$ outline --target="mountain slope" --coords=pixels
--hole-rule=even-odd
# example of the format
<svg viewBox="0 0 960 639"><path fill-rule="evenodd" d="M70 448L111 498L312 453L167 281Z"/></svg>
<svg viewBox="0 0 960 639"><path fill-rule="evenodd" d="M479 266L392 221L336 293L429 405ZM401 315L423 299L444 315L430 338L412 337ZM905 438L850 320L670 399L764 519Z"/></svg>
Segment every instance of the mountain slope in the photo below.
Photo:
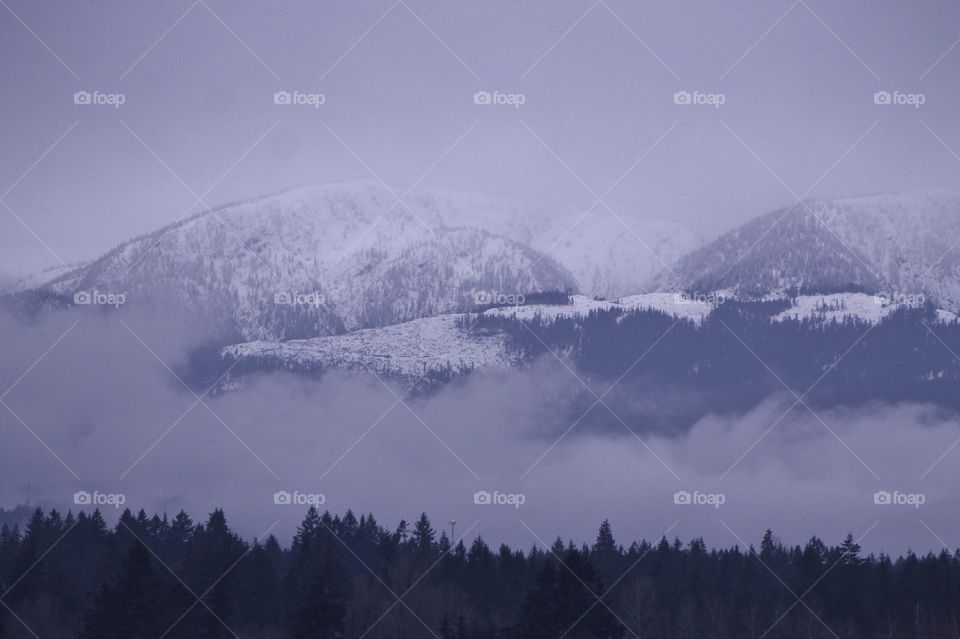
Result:
<svg viewBox="0 0 960 639"><path fill-rule="evenodd" d="M238 360L243 364L238 372L272 370L308 371L334 368L368 370L384 375L415 379L424 375L438 377L476 369L513 367L522 364L523 358L509 348L507 336L501 332L474 331L466 326L476 314L449 314L423 318L384 327L360 330L341 335L326 336L280 342L260 340L227 346L220 352L229 363ZM652 310L699 324L711 313L715 305L699 301L688 301L677 295L654 293L627 297L614 301L599 301L578 295L572 296L567 304L534 304L491 308L483 312L485 317L516 319L521 321L540 320L550 323L560 319L585 320L592 312L609 311L620 314L641 310Z"/></svg>
<svg viewBox="0 0 960 639"><path fill-rule="evenodd" d="M226 347L221 353L228 361L241 360L249 370L282 370L303 371L333 368L367 370L391 377L412 378L441 373L445 369L453 373L480 368L516 366L520 360L508 351L506 336L501 334L482 335L458 328L458 322L464 315L451 314L418 319L380 328L364 329L341 335L279 342L255 341Z"/></svg>
<svg viewBox="0 0 960 639"><path fill-rule="evenodd" d="M220 351L227 364L238 364L231 379L237 379L245 372L282 371L309 372L332 369L368 370L384 375L414 380L425 377L432 380L444 380L459 373L489 368L521 367L528 359L524 353L541 351L541 344L531 331L551 335L550 327L566 324L567 328L578 327L550 345L564 354L591 347L584 335L591 334L597 340L616 339L617 328L623 321L633 321L630 316L644 314L660 328L641 327L631 337L641 337L648 346L677 327L690 334L673 345L672 352L686 357L706 346L693 337L700 331L710 335L723 334L723 323L742 312L767 320L749 325L755 332L758 327L791 324L781 332L795 337L808 331L813 333L844 333L844 325L855 325L854 334L867 325L877 326L906 313L916 313L923 310L861 293L800 296L758 303L729 300L733 310L724 310L720 300L688 299L679 294L653 293L630 296L605 302L577 295L571 296L567 303L493 307L480 313L439 315L379 328L365 329L341 335L273 342L266 339L227 346ZM938 331L957 332L957 315L933 308L930 320ZM821 352L835 346L828 340L818 345L811 339L811 351ZM719 322L711 321L717 311L727 316ZM608 315L618 319L606 324L598 317ZM518 342L526 342L533 349L516 348ZM780 352L788 361L793 351ZM556 335L564 335L562 325ZM597 334L609 330L613 335Z"/></svg>
<svg viewBox="0 0 960 639"><path fill-rule="evenodd" d="M586 295L613 298L648 290L655 276L663 269L702 244L701 238L681 224L670 220L642 220L617 216L599 205L588 213L569 207L546 207L537 203L480 193L437 189L413 191L405 200L425 211L429 211L449 226L475 228L506 237L546 254L565 267L574 277L575 289Z"/></svg>
<svg viewBox="0 0 960 639"><path fill-rule="evenodd" d="M798 287L821 291L862 289L908 295L925 295L950 311L960 309L960 252L954 244L960 237L960 194L945 189L831 200L813 200L763 215L679 260L673 269L657 278L660 290L684 289L702 291L728 289L747 294L761 294L785 288Z"/></svg>
<svg viewBox="0 0 960 639"><path fill-rule="evenodd" d="M298 187L285 192L208 211L121 245L101 258L52 282L51 289L71 296L78 291L123 292L129 303L171 306L202 317L222 333L235 333L243 339L291 339L384 325L439 313L447 313L470 307L475 289L518 292L572 288L572 276L554 261L513 240L481 229L450 226L436 207L411 197L411 204L395 206L392 192L369 180L321 186Z"/></svg>
<svg viewBox="0 0 960 639"><path fill-rule="evenodd" d="M588 295L612 298L649 291L657 274L702 244L702 240L694 233L679 223L667 220L641 221L618 219L610 212L599 208L592 211L571 228L579 214L556 219L546 230L535 238L532 245L557 259L573 273L581 292Z"/></svg>
<svg viewBox="0 0 960 639"><path fill-rule="evenodd" d="M546 290L577 290L593 295L614 296L644 290L656 272L698 242L691 232L673 223L639 224L629 233L618 219L593 211L571 231L578 214L475 192L415 189L396 202L400 190L366 179L318 186L304 186L207 211L125 243L100 258L53 279L46 288L70 296L85 290L125 294L128 303L167 307L198 316L216 333L235 340L289 339L310 337L385 325L472 308L475 290L509 294Z"/></svg>

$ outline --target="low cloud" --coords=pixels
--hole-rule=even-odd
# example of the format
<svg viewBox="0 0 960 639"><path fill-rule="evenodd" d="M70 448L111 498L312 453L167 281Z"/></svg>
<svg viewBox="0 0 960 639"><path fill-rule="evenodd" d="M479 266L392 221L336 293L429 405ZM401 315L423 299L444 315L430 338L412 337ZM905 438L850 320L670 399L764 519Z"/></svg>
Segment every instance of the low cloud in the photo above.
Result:
<svg viewBox="0 0 960 639"><path fill-rule="evenodd" d="M954 444L960 436L958 417L925 405L876 405L811 412L790 396L773 396L743 414L707 416L679 434L669 436L626 419L626 425L591 432L590 418L579 421L578 381L555 362L541 361L528 369L477 373L429 395L405 396L406 386L361 372L340 372L313 379L278 373L244 378L243 388L204 396L200 402L177 378L204 334L201 328L164 317L86 309L49 315L33 326L7 316L0 317L0 385L12 413L0 405L3 445L0 449L0 503L34 502L73 510L76 491L124 496L128 507L171 512L184 508L197 518L222 505L235 526L247 536L260 534L278 520L277 534L288 539L306 506L274 502L276 492L322 497L331 511L373 512L387 526L428 511L438 528L455 517L458 535L478 520L470 534L523 546L557 536L591 541L602 518L610 518L619 539L704 536L710 546L757 543L764 529L771 528L787 543L802 543L814 533L832 544L851 531L867 549L897 552L960 546L951 492L960 479ZM923 503L874 503L875 492L923 496Z"/></svg>

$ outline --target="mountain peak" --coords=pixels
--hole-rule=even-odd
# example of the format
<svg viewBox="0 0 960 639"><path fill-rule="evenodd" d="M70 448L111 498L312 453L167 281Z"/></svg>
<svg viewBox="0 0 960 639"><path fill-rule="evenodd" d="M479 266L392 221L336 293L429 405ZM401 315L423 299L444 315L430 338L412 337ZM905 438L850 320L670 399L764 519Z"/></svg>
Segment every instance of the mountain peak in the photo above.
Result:
<svg viewBox="0 0 960 639"><path fill-rule="evenodd" d="M824 291L861 288L928 295L953 311L960 306L960 258L953 245L960 237L960 193L946 189L930 189L909 192L829 199L812 199L767 213L731 231L679 261L673 272L660 277L661 288L704 290L730 289L750 293L761 293L779 289L797 287Z"/></svg>

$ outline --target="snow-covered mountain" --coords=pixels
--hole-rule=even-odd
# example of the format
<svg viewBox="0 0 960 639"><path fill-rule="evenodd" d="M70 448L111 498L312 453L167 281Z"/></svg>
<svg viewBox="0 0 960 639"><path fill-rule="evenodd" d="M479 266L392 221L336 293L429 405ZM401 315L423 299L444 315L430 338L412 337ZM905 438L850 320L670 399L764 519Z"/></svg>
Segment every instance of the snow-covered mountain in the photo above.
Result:
<svg viewBox="0 0 960 639"><path fill-rule="evenodd" d="M587 212L570 207L549 207L533 202L493 196L484 193L441 190L424 190L411 193L406 200L433 212L449 225L476 228L507 237L542 252L564 266L573 276L576 290L585 295L610 299L649 290L657 274L704 243L699 236L678 222L662 219L645 220L613 213L600 205Z"/></svg>
<svg viewBox="0 0 960 639"><path fill-rule="evenodd" d="M729 289L750 295L796 287L809 290L834 291L861 289L903 296L922 295L944 308L955 311L960 308L960 194L949 190L929 190L892 195L805 201L793 207L770 212L730 232L678 261L673 269L665 271L658 279L659 289L708 291Z"/></svg>
<svg viewBox="0 0 960 639"><path fill-rule="evenodd" d="M576 214L482 193L419 189L407 193L399 203L395 196L403 191L366 179L318 186L305 186L207 211L122 244L100 258L52 279L45 287L69 296L79 292L124 294L127 303L170 306L202 317L218 334L235 335L244 340L302 338L386 325L472 308L475 291L514 294L546 290L574 290L600 296L640 291L657 272L697 240L681 226L664 223L639 225L628 233L619 220L593 211L570 233Z"/></svg>
<svg viewBox="0 0 960 639"><path fill-rule="evenodd" d="M618 217L599 206L577 221L581 214L559 215L540 227L544 230L531 239L532 246L554 257L571 271L575 278L580 292L609 299L649 291L658 273L671 267L677 260L702 245L701 238L681 224L667 220L640 221Z"/></svg>
<svg viewBox="0 0 960 639"><path fill-rule="evenodd" d="M470 307L475 290L518 292L573 288L571 275L552 259L515 240L480 227L459 224L457 218L484 217L483 203L468 199L449 215L442 200L412 193L403 204L396 204L393 194L382 185L367 180L320 186L306 186L208 211L123 244L92 263L54 280L49 287L68 296L80 291L125 294L127 304L143 303L169 305L198 314L224 332L236 333L243 339L283 339L329 334L366 327L386 325Z"/></svg>

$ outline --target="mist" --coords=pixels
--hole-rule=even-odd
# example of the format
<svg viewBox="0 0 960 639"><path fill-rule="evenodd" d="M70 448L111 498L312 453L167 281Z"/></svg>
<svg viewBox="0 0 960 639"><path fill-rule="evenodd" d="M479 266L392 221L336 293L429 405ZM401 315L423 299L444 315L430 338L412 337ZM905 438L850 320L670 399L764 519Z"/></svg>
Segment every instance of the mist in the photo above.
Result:
<svg viewBox="0 0 960 639"><path fill-rule="evenodd" d="M303 495L322 495L322 509L373 513L387 527L428 512L437 527L449 531L448 519L457 519L455 533L523 547L560 537L592 542L598 523L609 517L619 541L703 536L711 547L755 543L769 527L786 543L802 543L814 534L833 544L850 531L867 550L894 553L956 546L957 513L949 494L960 479L953 446L960 435L960 418L931 406L880 404L812 413L800 405L785 414L796 399L773 395L744 414L707 416L675 436L645 432L642 424L626 422L631 429L590 431L589 420L576 421L571 399L582 387L568 370L544 359L525 369L474 373L430 394L407 394L407 385L365 372L331 372L317 379L281 373L241 377L242 392L192 390L178 380L192 350L203 342L200 328L161 314L83 309L49 313L32 325L5 313L0 319L0 381L5 389L0 425L5 434L0 456L6 479L0 487L0 504L25 503L76 511L75 491L124 496L126 507L173 514L183 508L197 519L222 506L233 526L249 538L270 530L287 541L306 509ZM923 496L922 505L873 503L876 491ZM675 504L675 492L720 496L723 503ZM300 495L301 504L274 504L277 491ZM475 504L476 492L485 491L504 503ZM109 522L122 511L107 504L100 508Z"/></svg>

